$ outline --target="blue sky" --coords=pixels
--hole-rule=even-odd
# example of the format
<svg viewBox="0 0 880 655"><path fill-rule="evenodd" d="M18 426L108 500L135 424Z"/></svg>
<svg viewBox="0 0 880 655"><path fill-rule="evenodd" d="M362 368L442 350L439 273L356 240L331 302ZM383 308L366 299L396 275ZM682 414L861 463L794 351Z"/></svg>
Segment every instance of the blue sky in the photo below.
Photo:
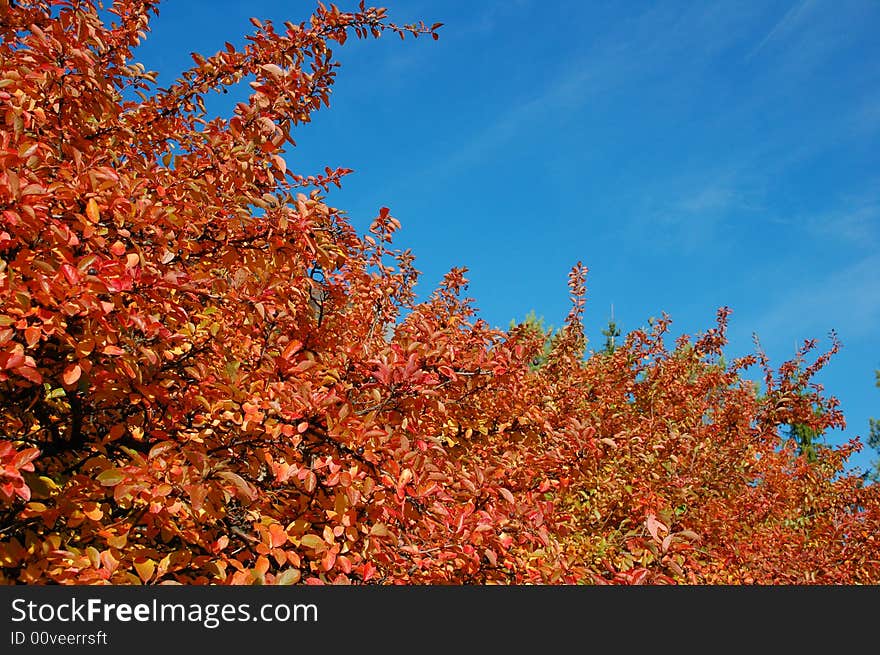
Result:
<svg viewBox="0 0 880 655"><path fill-rule="evenodd" d="M874 385L874 370L880 367L880 43L880 3L870 0L672 2L528 0L388 0L389 17L396 22L444 22L440 39L350 41L335 51L342 64L329 109L320 112L295 135L299 147L286 155L289 166L302 173L320 172L325 165L355 168L341 189L331 192L328 203L346 210L361 231L384 204L403 222L397 245L413 249L422 278L418 290L426 297L449 267L468 266L471 295L485 320L502 328L532 310L557 327L568 311L567 272L578 259L589 266L587 324L591 344L600 348L612 304L618 324L627 332L665 311L673 318L672 336L711 328L718 306L732 307L730 356L751 352L753 331L776 364L789 357L804 338L817 338L824 347L833 328L845 346L818 379L841 402L849 427L830 439L867 435L869 416L880 417L880 391ZM137 57L166 83L191 64L190 51L211 54L250 31L249 16L299 22L311 13L313 2L168 0ZM865 468L875 454L866 450L852 462Z"/></svg>

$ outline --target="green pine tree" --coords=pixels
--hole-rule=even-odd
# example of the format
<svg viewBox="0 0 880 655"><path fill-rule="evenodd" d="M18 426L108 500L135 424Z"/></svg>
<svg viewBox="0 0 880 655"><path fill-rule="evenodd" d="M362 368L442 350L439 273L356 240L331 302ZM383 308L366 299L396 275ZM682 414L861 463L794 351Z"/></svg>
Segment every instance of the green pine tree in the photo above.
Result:
<svg viewBox="0 0 880 655"><path fill-rule="evenodd" d="M869 418L869 425L868 446L880 453L880 420L873 418ZM874 461L873 468L866 476L873 482L880 482L880 459ZM875 384L880 389L880 370L875 370Z"/></svg>
<svg viewBox="0 0 880 655"><path fill-rule="evenodd" d="M540 368L545 365L552 349L555 332L553 326L545 327L543 317L538 317L533 309L531 310L522 322L518 323L512 319L510 323L510 330L520 327L528 331L534 331L543 336L544 340L544 344L542 352L536 356L530 364L530 368L533 370Z"/></svg>
<svg viewBox="0 0 880 655"><path fill-rule="evenodd" d="M795 440L800 454L806 456L809 461L816 461L818 452L819 443L825 432L803 423L792 423L787 426L788 430L788 437ZM821 409L814 408L814 414L821 417Z"/></svg>
<svg viewBox="0 0 880 655"><path fill-rule="evenodd" d="M611 354L615 351L616 345L615 339L621 335L621 332L614 320L614 316L613 305L611 307L611 315L607 327L600 332L606 337L605 343L603 351L607 354Z"/></svg>
<svg viewBox="0 0 880 655"><path fill-rule="evenodd" d="M799 452L807 457L808 461L815 461L817 456L817 443L823 432L804 424L796 423L788 426L788 436L797 442Z"/></svg>

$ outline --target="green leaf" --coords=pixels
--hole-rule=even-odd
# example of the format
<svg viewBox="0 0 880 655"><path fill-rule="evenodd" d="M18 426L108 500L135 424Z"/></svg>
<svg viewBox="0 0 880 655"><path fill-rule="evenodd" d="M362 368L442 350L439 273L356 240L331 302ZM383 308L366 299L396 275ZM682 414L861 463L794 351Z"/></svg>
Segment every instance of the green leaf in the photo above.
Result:
<svg viewBox="0 0 880 655"><path fill-rule="evenodd" d="M301 578L301 570L294 568L288 568L277 576L275 582L276 585L292 585L297 583Z"/></svg>

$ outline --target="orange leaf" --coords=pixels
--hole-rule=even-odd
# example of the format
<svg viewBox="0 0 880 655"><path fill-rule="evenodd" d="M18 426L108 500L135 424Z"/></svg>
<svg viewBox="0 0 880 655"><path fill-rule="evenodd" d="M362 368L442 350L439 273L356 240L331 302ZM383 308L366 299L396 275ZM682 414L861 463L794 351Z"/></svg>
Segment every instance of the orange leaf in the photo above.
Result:
<svg viewBox="0 0 880 655"><path fill-rule="evenodd" d="M95 343L93 338L85 337L76 342L75 349L77 356L81 357L85 357L89 355L92 351L94 349Z"/></svg>
<svg viewBox="0 0 880 655"><path fill-rule="evenodd" d="M85 516L95 521L99 521L103 516L103 512L100 507L95 503L89 503L88 507L84 507L83 512Z"/></svg>
<svg viewBox="0 0 880 655"><path fill-rule="evenodd" d="M282 77L284 73L282 69L278 65L269 63L262 65L259 67L274 77Z"/></svg>
<svg viewBox="0 0 880 655"><path fill-rule="evenodd" d="M92 223L96 223L100 221L100 211L97 203L94 198L90 198L87 203L86 210L86 215Z"/></svg>
<svg viewBox="0 0 880 655"><path fill-rule="evenodd" d="M256 572L262 576L264 576L269 569L270 563L268 559L264 556L259 556L253 567Z"/></svg>
<svg viewBox="0 0 880 655"><path fill-rule="evenodd" d="M271 547L277 548L287 543L288 539L287 533L281 525L276 523L274 523L269 526L270 542Z"/></svg>
<svg viewBox="0 0 880 655"><path fill-rule="evenodd" d="M67 367L63 373L62 377L63 383L67 386L72 386L79 380L82 370L79 364L72 364Z"/></svg>
<svg viewBox="0 0 880 655"><path fill-rule="evenodd" d="M41 330L34 326L32 326L25 329L24 334L26 342L29 347L33 347L40 339L41 334Z"/></svg>

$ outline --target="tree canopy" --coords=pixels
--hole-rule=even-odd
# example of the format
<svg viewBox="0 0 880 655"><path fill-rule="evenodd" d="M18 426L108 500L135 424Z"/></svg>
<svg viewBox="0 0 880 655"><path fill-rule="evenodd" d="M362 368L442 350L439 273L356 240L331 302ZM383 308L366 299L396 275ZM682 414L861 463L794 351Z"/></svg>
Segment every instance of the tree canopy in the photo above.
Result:
<svg viewBox="0 0 880 655"><path fill-rule="evenodd" d="M220 584L659 583L856 583L880 581L879 490L844 470L856 441L837 447L811 441L810 457L780 433L787 424L818 432L845 425L836 400L811 381L838 346L818 355L811 340L790 361L773 368L762 353L723 362L728 309L706 333L669 342L669 317L620 337L600 353L588 357L583 326L587 268L577 263L570 273L571 314L552 339L532 321L502 330L489 327L466 296L465 269L452 269L428 299L417 300L414 255L393 242L400 224L387 207L379 208L368 233L360 235L327 195L348 171L342 168L314 174L289 170L283 154L294 146L292 132L328 103L337 68L332 48L351 38L436 36L440 25L394 25L383 9L320 7L306 22L278 24L256 20L245 45L201 57L166 89L133 56L158 8L154 0L117 0L105 12L92 0L0 0L0 216L0 580L6 583ZM209 116L205 97L247 82L249 94L228 116ZM746 376L759 370L761 390Z"/></svg>

